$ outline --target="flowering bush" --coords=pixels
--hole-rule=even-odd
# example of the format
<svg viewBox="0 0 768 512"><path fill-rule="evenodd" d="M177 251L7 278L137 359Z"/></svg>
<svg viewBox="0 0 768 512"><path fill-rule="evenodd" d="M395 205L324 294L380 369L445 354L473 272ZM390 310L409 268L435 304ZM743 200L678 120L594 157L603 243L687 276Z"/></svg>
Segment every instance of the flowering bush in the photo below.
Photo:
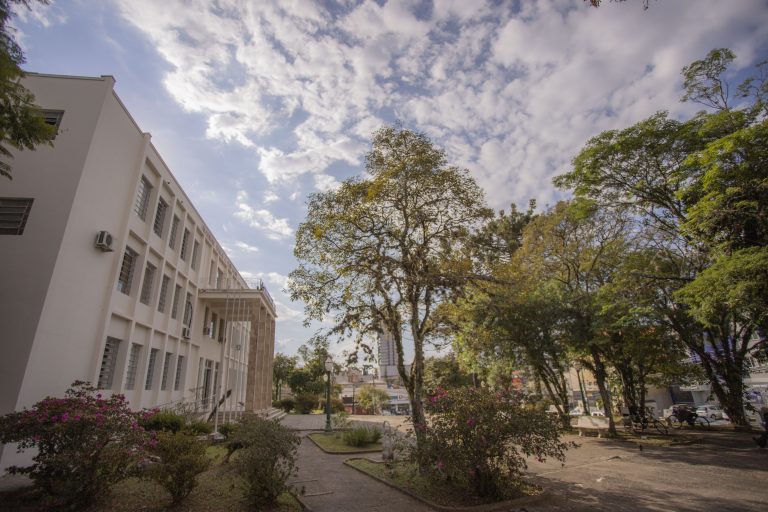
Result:
<svg viewBox="0 0 768 512"><path fill-rule="evenodd" d="M97 499L105 496L113 484L133 473L146 456L146 450L156 443L155 436L139 425L140 420L148 418L151 413L132 413L122 394L104 398L89 383L77 381L66 392L64 398L47 397L29 409L0 416L0 442L5 443L18 443L18 450L37 449L32 465L27 467L10 467L9 472L29 475L36 486L59 502L58 509L81 510Z"/></svg>
<svg viewBox="0 0 768 512"><path fill-rule="evenodd" d="M522 473L526 467L525 456L535 456L541 460L548 456L563 461L568 444L560 441L561 430L559 424L545 413L526 403L523 394L511 391L495 392L483 389L467 387L454 389L449 392L439 388L427 399L427 411L431 416L429 425L414 425L425 433L426 443L418 455L437 477L449 480L454 485L480 497L503 499L513 494L521 482Z"/></svg>

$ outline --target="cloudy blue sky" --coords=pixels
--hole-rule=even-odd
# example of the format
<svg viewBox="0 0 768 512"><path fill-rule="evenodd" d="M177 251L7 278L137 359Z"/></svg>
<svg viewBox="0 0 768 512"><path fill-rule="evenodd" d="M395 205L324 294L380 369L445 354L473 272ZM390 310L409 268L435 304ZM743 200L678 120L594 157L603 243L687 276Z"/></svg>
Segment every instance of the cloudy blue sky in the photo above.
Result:
<svg viewBox="0 0 768 512"><path fill-rule="evenodd" d="M468 168L485 190L491 207L499 208L536 198L542 207L564 196L551 185L551 177L568 169L570 160L589 137L605 129L625 127L662 108L683 117L697 108L680 102L680 68L716 47L729 47L737 53L736 71L768 57L768 2L764 0L651 0L649 10L643 10L641 0L605 4L597 10L578 0L503 1L457 0L336 1L280 0L56 0L49 6L21 12L14 22L28 59L26 70L48 73L116 77L116 91L155 145L243 275L263 278L278 303L277 349L291 354L314 330L302 328L302 304L291 303L281 290L296 263L292 255L294 232L306 213L306 194L334 187L345 178L361 173L371 133L384 123L400 120L406 127L424 131L445 149L451 162Z"/></svg>

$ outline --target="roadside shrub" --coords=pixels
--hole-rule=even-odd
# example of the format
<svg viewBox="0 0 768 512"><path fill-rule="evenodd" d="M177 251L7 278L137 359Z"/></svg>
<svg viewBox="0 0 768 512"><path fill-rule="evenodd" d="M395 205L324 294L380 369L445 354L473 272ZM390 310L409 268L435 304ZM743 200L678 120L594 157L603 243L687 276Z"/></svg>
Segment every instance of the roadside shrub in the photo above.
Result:
<svg viewBox="0 0 768 512"><path fill-rule="evenodd" d="M350 414L346 412L340 412L331 418L332 423L332 427L334 431L345 430L351 428L352 425L349 419Z"/></svg>
<svg viewBox="0 0 768 512"><path fill-rule="evenodd" d="M229 439L234 431L237 427L237 424L233 423L225 423L220 425L218 431L223 436L225 440Z"/></svg>
<svg viewBox="0 0 768 512"><path fill-rule="evenodd" d="M278 402L279 405L277 406L287 413L290 413L295 407L295 402L293 398L284 398Z"/></svg>
<svg viewBox="0 0 768 512"><path fill-rule="evenodd" d="M171 496L173 506L179 505L197 485L197 476L209 467L210 461L206 455L205 444L188 434L182 433L160 432L157 437L157 444L152 451L160 460L148 466L144 476L154 481L165 488Z"/></svg>
<svg viewBox="0 0 768 512"><path fill-rule="evenodd" d="M213 430L213 425L205 421L201 420L192 420L184 426L183 431L191 435L198 435L196 436L212 434Z"/></svg>
<svg viewBox="0 0 768 512"><path fill-rule="evenodd" d="M145 460L147 449L156 442L154 433L148 432L139 424L140 419L148 420L151 412L137 413L131 412L123 395L115 395L105 398L87 382L75 381L65 393L64 398L45 398L29 409L0 416L0 443L18 443L18 450L37 449L31 467L10 467L8 472L28 475L37 487L56 501L56 510L81 510L107 495L111 486L126 477L137 473L139 465Z"/></svg>
<svg viewBox="0 0 768 512"><path fill-rule="evenodd" d="M272 505L280 494L288 489L287 480L296 473L297 450L301 440L294 432L274 421L261 418L250 414L242 419L233 437L232 442L241 445L242 449L235 461L237 471L242 479L249 502L257 508Z"/></svg>
<svg viewBox="0 0 768 512"><path fill-rule="evenodd" d="M365 427L357 427L347 431L342 434L342 440L346 445L356 447L361 447L378 442L381 437L381 433L378 429Z"/></svg>
<svg viewBox="0 0 768 512"><path fill-rule="evenodd" d="M174 412L168 411L153 411L153 414L146 419L143 419L140 423L146 430L153 431L162 431L175 433L180 431L184 426L185 420L183 416Z"/></svg>
<svg viewBox="0 0 768 512"><path fill-rule="evenodd" d="M316 396L311 394L301 394L296 397L295 402L295 408L297 413L302 414L308 414L318 407L318 400Z"/></svg>
<svg viewBox="0 0 768 512"><path fill-rule="evenodd" d="M429 426L415 425L425 433L426 442L418 455L435 477L450 480L452 484L475 496L499 499L509 497L520 485L526 465L525 456L535 456L542 461L549 456L563 462L568 445L560 440L561 430L559 423L543 411L528 404L524 395L514 391L492 391L478 388L466 387L447 391L438 389L428 397L427 410L431 417Z"/></svg>

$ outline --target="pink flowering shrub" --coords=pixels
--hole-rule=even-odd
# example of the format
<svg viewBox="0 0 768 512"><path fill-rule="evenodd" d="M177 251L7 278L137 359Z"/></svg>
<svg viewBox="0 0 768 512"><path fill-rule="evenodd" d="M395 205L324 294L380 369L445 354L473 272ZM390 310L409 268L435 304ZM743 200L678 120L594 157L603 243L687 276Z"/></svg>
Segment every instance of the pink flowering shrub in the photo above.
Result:
<svg viewBox="0 0 768 512"><path fill-rule="evenodd" d="M131 412L123 395L115 395L105 398L87 382L75 381L62 398L47 397L29 409L0 416L0 442L5 443L18 443L19 451L36 450L32 465L27 467L11 467L8 472L29 475L34 484L57 502L57 509L81 510L97 499L105 496L113 484L134 473L145 459L148 449L156 444L154 433L147 432L138 422L151 412L137 413Z"/></svg>
<svg viewBox="0 0 768 512"><path fill-rule="evenodd" d="M524 395L513 391L492 391L480 388L464 387L447 391L438 388L428 397L426 408L430 418L428 425L418 425L424 431L427 441L420 454L434 476L445 480L468 493L483 498L504 499L514 494L519 487L528 456L536 456L540 461L549 456L563 462L568 445L560 440L561 426L545 413L526 403Z"/></svg>

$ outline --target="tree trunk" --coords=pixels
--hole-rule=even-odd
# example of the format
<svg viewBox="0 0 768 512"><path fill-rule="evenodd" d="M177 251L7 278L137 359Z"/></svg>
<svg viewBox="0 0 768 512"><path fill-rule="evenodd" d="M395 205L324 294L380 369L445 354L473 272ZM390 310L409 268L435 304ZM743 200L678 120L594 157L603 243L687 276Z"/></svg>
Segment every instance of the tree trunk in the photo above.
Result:
<svg viewBox="0 0 768 512"><path fill-rule="evenodd" d="M607 374L606 369L599 352L595 348L591 348L591 353L594 366L594 373L595 377L603 403L603 409L606 417L609 423L609 435L616 436L617 434L615 423L613 417L613 410L610 392L607 388L606 384Z"/></svg>

